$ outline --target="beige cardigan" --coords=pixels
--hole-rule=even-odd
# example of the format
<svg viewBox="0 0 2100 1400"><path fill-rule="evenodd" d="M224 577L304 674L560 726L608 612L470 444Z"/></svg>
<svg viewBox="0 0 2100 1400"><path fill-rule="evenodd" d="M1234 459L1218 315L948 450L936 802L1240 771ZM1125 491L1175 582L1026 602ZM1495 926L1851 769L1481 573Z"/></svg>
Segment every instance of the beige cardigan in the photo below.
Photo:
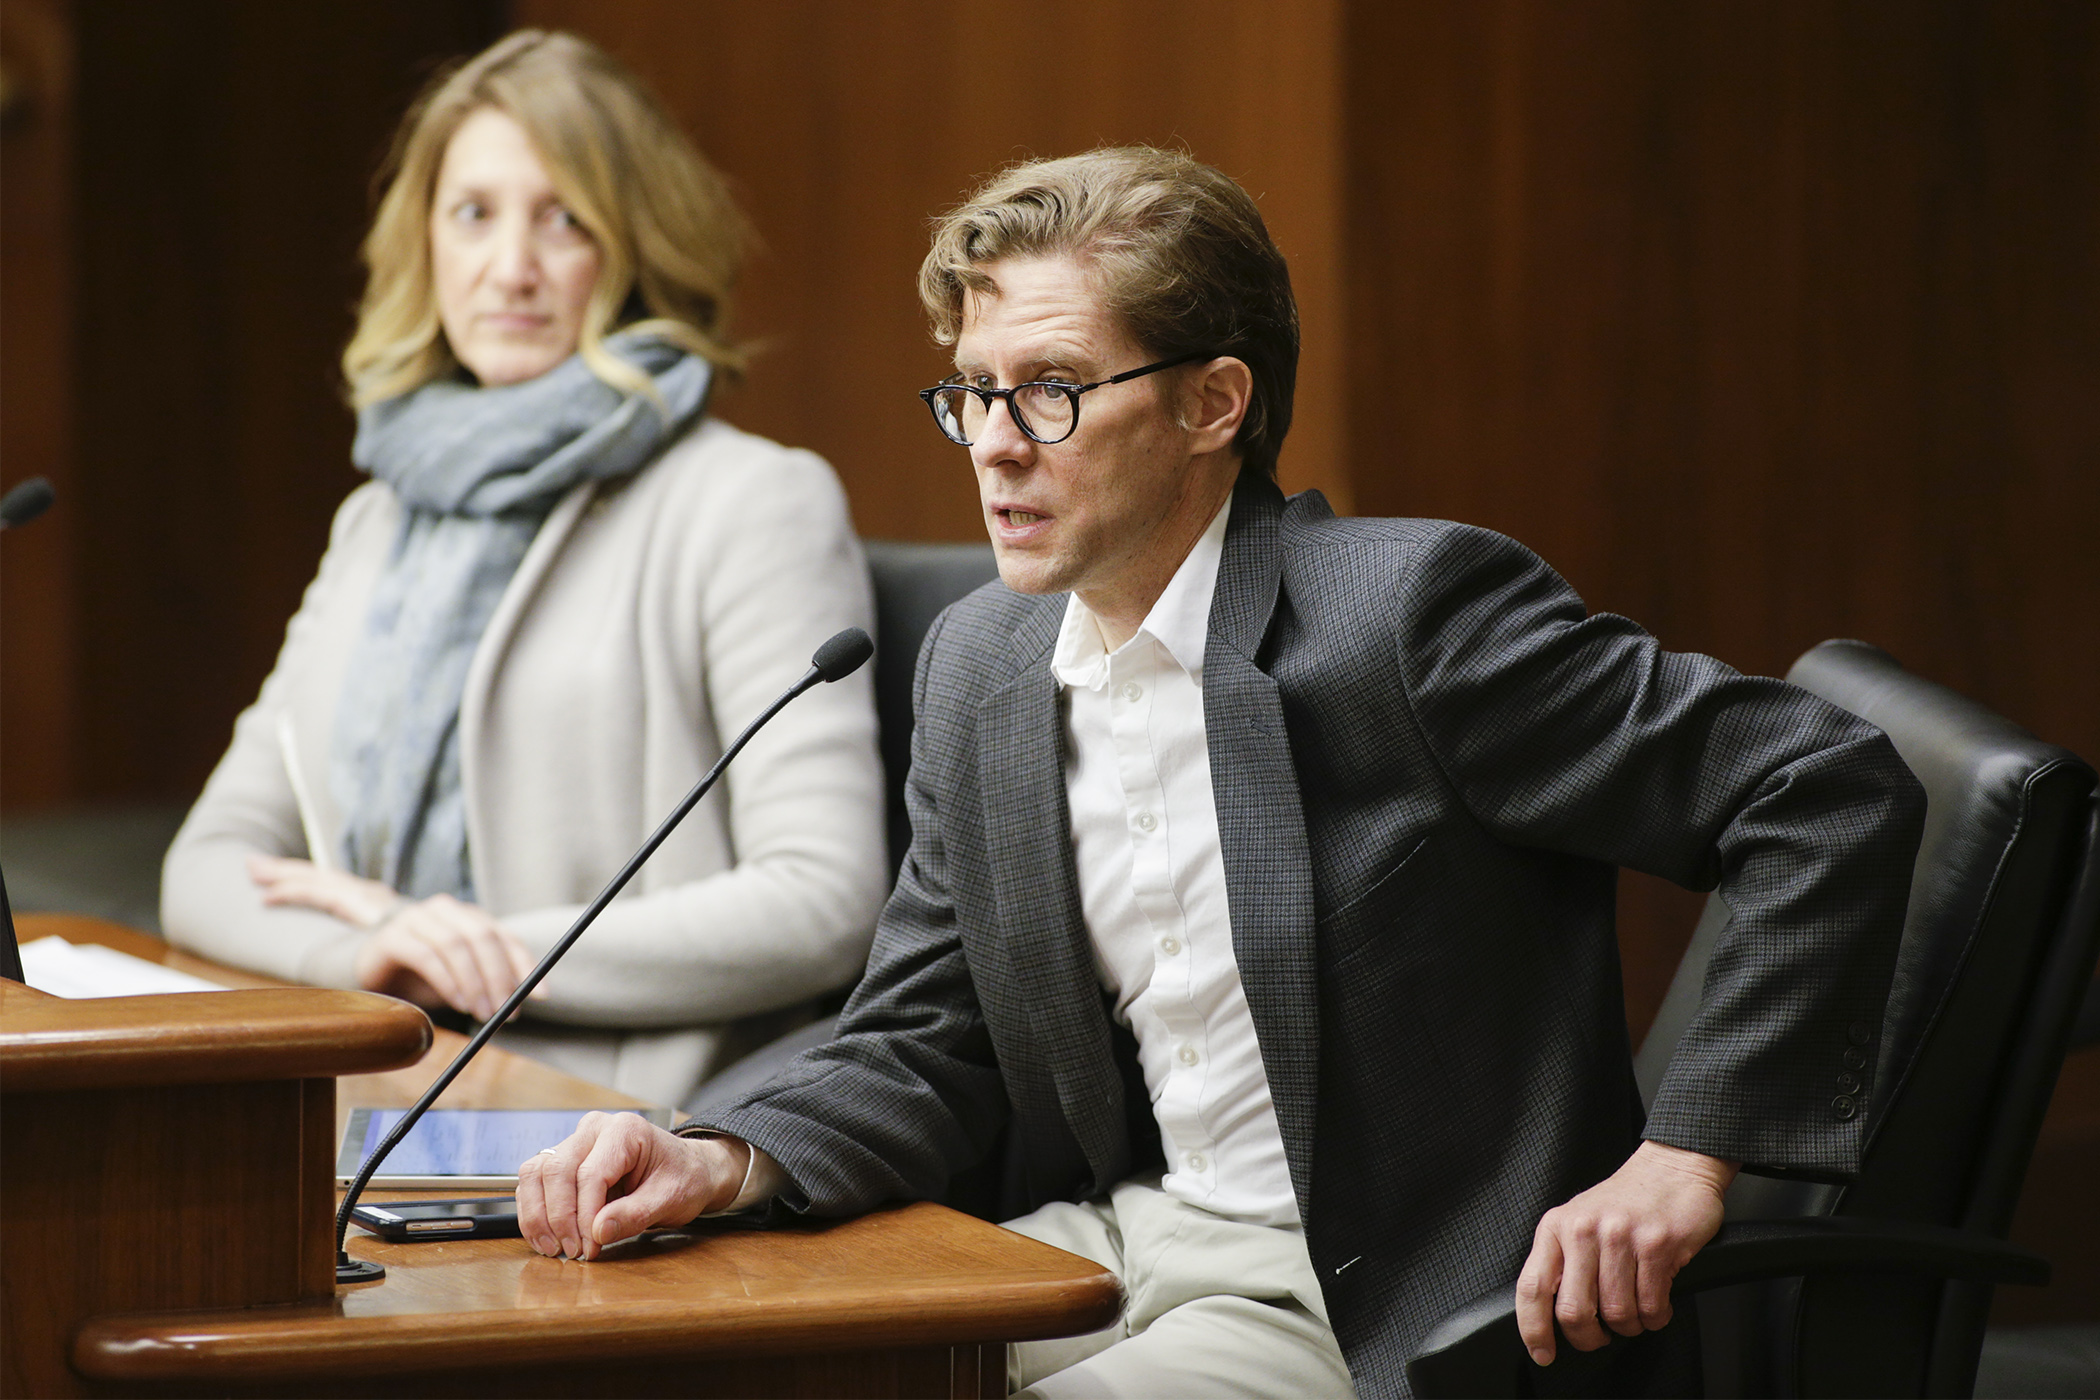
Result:
<svg viewBox="0 0 2100 1400"><path fill-rule="evenodd" d="M708 419L633 479L571 490L539 531L484 634L466 680L460 719L466 822L477 896L530 950L544 953L743 725L807 668L812 649L842 626L871 626L870 585L841 490L827 463ZM881 782L869 669L804 695L774 720L542 985L548 994L498 1041L630 1094L671 1105L782 1018L761 1019L850 981L862 968L885 885ZM337 695L401 515L392 491L372 482L348 497L273 670L166 856L161 913L170 940L203 954L295 981L349 987L361 932L311 910L265 908L244 868L252 851L333 860L341 830L326 782Z"/></svg>

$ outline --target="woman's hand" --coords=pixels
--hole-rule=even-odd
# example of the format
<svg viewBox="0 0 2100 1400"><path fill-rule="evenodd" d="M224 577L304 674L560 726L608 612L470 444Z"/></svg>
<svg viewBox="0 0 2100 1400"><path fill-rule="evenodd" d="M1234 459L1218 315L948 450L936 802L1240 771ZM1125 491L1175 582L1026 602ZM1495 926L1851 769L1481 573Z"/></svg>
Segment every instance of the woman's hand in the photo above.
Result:
<svg viewBox="0 0 2100 1400"><path fill-rule="evenodd" d="M420 992L479 1019L489 1019L538 961L484 909L445 894L405 905L385 920L359 950L355 964L361 986L417 1000Z"/></svg>
<svg viewBox="0 0 2100 1400"><path fill-rule="evenodd" d="M357 952L354 968L360 987L397 996L428 1008L445 1005L480 1019L489 1019L538 961L483 908L445 895L409 902L381 882L320 868L305 860L257 856L250 860L250 875L261 888L265 904L313 908L372 932Z"/></svg>
<svg viewBox="0 0 2100 1400"><path fill-rule="evenodd" d="M404 903L402 897L384 883L336 870L325 869L308 860L255 855L248 859L248 873L261 890L264 904L313 908L359 928L374 928Z"/></svg>

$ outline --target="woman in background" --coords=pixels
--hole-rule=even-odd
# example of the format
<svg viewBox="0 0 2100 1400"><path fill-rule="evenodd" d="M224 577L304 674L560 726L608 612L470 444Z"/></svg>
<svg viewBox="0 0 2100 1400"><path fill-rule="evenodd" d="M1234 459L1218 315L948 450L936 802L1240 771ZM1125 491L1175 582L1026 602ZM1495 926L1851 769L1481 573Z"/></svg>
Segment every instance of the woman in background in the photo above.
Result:
<svg viewBox="0 0 2100 1400"><path fill-rule="evenodd" d="M870 624L867 576L838 482L822 459L741 432L706 414L710 389L738 360L723 334L744 234L721 180L634 77L584 40L529 31L512 35L432 86L405 119L365 255L370 277L344 367L360 420L353 458L375 478L348 497L275 667L166 857L162 917L171 940L209 956L296 981L377 990L486 1019L737 731L806 667L813 647L844 626ZM861 969L885 882L875 721L866 673L807 694L779 716L547 980L503 1043L626 1093L668 1104Z"/></svg>

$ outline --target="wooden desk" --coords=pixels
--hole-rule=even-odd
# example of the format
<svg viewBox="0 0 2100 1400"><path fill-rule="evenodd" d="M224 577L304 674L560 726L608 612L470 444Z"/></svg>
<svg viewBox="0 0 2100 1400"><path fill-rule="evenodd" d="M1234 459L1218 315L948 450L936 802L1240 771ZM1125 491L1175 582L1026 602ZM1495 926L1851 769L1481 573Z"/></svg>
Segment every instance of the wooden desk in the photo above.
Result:
<svg viewBox="0 0 2100 1400"><path fill-rule="evenodd" d="M91 1393L404 1394L485 1395L1003 1395L1005 1341L1089 1331L1113 1321L1122 1300L1115 1278L1097 1265L932 1204L914 1204L843 1222L761 1233L712 1225L626 1242L592 1265L539 1257L519 1240L391 1244L353 1231L351 1253L387 1264L387 1280L271 1307L128 1314L88 1318L71 1337L70 1360ZM490 1048L441 1102L463 1106L591 1106L623 1101L607 1090ZM274 984L197 961L145 936L98 923L23 918L23 941L55 931L75 941L97 941L219 981ZM337 1121L352 1107L408 1104L463 1041L443 1031L416 1068L344 1076Z"/></svg>

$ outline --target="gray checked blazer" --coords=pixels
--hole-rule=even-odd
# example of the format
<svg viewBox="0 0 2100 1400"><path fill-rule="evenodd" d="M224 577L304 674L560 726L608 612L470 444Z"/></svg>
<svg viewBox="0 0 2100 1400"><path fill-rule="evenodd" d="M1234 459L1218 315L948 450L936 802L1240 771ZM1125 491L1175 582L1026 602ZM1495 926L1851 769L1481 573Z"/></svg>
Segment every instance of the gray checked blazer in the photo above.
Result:
<svg viewBox="0 0 2100 1400"><path fill-rule="evenodd" d="M1537 557L1503 536L1443 521L1336 519L1316 493L1285 500L1266 479L1238 486L1210 621L1202 689L1234 943L1310 1248L1351 1373L1363 1395L1405 1395L1404 1362L1441 1315L1519 1270L1540 1214L1614 1171L1643 1136L1722 1157L1839 1180L1857 1167L1865 1118L1835 1087L1853 1024L1879 1027L1922 821L1923 793L1880 731L1798 689L1661 647L1625 618L1587 614L1577 595ZM945 612L919 658L909 803L914 840L837 1039L699 1125L742 1136L777 1158L792 1183L774 1209L837 1217L898 1199L970 1196L981 1213L1009 1219L1050 1200L1097 1196L1161 1153L1129 1035L1110 1023L1082 917L1064 788L1060 696L1048 665L1066 599L1017 595L994 582ZM1696 1017L1645 1121L1632 1077L1613 919L1616 865L1722 893L1733 912Z"/></svg>

